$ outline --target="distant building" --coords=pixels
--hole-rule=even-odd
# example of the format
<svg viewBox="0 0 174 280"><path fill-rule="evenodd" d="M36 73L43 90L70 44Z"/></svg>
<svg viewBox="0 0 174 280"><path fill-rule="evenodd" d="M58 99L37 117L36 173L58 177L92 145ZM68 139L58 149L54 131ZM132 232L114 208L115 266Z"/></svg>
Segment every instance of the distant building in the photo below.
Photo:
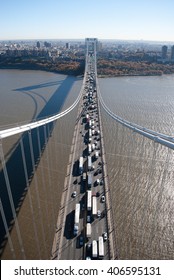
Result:
<svg viewBox="0 0 174 280"><path fill-rule="evenodd" d="M46 41L44 42L44 46L48 48L51 47L51 43L50 43Z"/></svg>
<svg viewBox="0 0 174 280"><path fill-rule="evenodd" d="M38 40L37 44L37 48L40 48L40 42Z"/></svg>
<svg viewBox="0 0 174 280"><path fill-rule="evenodd" d="M168 50L167 46L163 45L165 46L162 46L162 59L166 59L167 57L167 48Z"/></svg>
<svg viewBox="0 0 174 280"><path fill-rule="evenodd" d="M98 41L97 42L97 51L101 51L102 49L102 43Z"/></svg>
<svg viewBox="0 0 174 280"><path fill-rule="evenodd" d="M66 49L70 49L70 43L66 43Z"/></svg>
<svg viewBox="0 0 174 280"><path fill-rule="evenodd" d="M171 60L174 60L174 44L171 48Z"/></svg>

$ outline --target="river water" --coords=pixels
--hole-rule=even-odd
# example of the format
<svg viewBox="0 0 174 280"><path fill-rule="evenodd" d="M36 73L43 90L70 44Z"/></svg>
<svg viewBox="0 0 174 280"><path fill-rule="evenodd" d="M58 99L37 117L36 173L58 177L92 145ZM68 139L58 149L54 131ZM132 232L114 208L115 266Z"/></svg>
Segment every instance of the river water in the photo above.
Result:
<svg viewBox="0 0 174 280"><path fill-rule="evenodd" d="M101 108L107 166L110 186L113 212L113 220L115 228L115 234L116 248L120 259L174 259L174 225L173 216L174 212L173 171L173 152L138 135L113 121ZM39 71L0 70L1 87L0 92L0 124L1 128L10 124L22 122L46 116L67 108L77 98L82 81L81 79ZM128 77L99 79L100 89L106 105L116 114L128 120L157 131L172 135L174 131L173 117L174 109L174 74L160 77ZM52 153L55 158L52 164L56 163L58 167L57 172L52 165L52 176L59 181L57 189L52 189L53 193L58 195L58 199L53 196L48 197L54 202L51 216L59 210L62 187L66 171L77 110L60 120L56 127L52 141L52 145L56 146L56 154ZM21 226L27 228L26 216L30 220L30 213L28 213L28 200L27 195L19 214ZM38 256L25 238L24 242L28 251L27 259L37 259ZM6 156L11 146L15 144L18 139L3 142ZM50 248L54 232L53 230L48 238L48 248ZM9 247L3 257L10 258ZM51 193L47 192L47 196L41 196L44 202ZM48 255L43 253L43 258L48 258ZM45 230L49 232L49 226Z"/></svg>
<svg viewBox="0 0 174 280"><path fill-rule="evenodd" d="M169 149L147 139L118 124L113 120L102 110L102 119L106 157L113 212L113 220L115 228L115 236L119 259L174 259L174 222L172 217L174 213L173 171L174 165L174 153ZM174 107L174 75L169 76L155 77L126 77L118 78L100 79L100 87L103 99L109 108L117 115L127 120L157 131L171 135L174 135L174 125L173 121Z"/></svg>

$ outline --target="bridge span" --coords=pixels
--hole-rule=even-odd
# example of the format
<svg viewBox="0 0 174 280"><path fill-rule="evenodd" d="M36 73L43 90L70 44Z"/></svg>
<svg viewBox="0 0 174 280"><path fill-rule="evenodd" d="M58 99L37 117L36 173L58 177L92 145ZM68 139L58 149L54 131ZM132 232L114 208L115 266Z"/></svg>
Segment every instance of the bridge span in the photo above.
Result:
<svg viewBox="0 0 174 280"><path fill-rule="evenodd" d="M78 120L75 128L71 154L69 161L71 163L68 167L67 176L65 182L61 203L57 225L57 230L54 241L52 252L52 259L117 259L117 252L115 244L114 229L110 201L110 194L108 185L106 164L104 154L104 147L101 122L96 80L97 79L96 56L96 39L89 39L87 43L86 66L84 86L82 97L80 101L78 113ZM76 221L76 206L80 204L80 210L77 223ZM94 253L94 243L98 247L96 255ZM100 255L100 245L104 249Z"/></svg>
<svg viewBox="0 0 174 280"><path fill-rule="evenodd" d="M97 76L96 47L97 42L95 38L87 38L86 43L86 65L82 88L76 101L65 111L42 120L0 131L0 148L2 189L6 192L7 206L2 196L0 201L1 219L1 224L3 228L4 239L1 246L1 253L3 253L6 241L8 248L5 253L6 258L21 259L91 259L119 259L119 244L115 244L117 239L113 216L111 192L109 183L103 134L103 127L101 115L103 109L109 117L129 130L149 139L155 144L164 145L169 150L164 164L158 200L160 205L160 200L164 191L164 184L169 164L170 151L174 149L174 138L140 126L123 119L111 112L104 102L100 90ZM57 121L66 115L71 113L78 108L74 133L64 185L61 189L62 198L56 197L56 177L49 171L54 168L51 157L56 151L54 133ZM14 152L20 156L20 162L17 175L23 174L23 181L18 186L11 177L14 165L8 165L8 161L5 156L3 147L5 140L19 134L19 149ZM21 192L27 193L29 212L27 230L23 229L18 221L18 215L22 201L19 206L15 204L16 195L15 190L21 188ZM155 161L156 148L154 148L149 178L153 181L153 165ZM41 165L41 181L38 180L37 175L42 158L44 158L44 169ZM33 246L37 253L32 255L27 253L29 246ZM31 236L26 237L31 227L34 238L34 242L30 244ZM51 151L49 145L51 140L55 149ZM54 207L58 199L60 203L60 208ZM50 229L49 233L45 232L45 224ZM154 211L154 220L160 207ZM34 195L30 186L34 182ZM147 195L149 195L149 183L147 183ZM48 201L44 198L43 193L47 194ZM146 208L147 201L144 206L144 212ZM127 170L130 171L130 165ZM22 194L23 199L26 196Z"/></svg>

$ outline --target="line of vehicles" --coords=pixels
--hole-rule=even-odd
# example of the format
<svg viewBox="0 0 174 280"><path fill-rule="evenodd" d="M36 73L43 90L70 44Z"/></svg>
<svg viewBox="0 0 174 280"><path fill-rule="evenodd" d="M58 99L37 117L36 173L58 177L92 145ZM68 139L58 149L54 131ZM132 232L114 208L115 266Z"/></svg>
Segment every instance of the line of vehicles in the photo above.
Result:
<svg viewBox="0 0 174 280"><path fill-rule="evenodd" d="M107 247L104 242L108 240L108 237L106 229L106 223L100 221L106 216L103 174L102 162L100 146L100 135L98 115L98 110L95 83L94 61L93 54L89 55L87 78L85 86L85 91L83 97L82 122L83 131L81 131L82 136L84 137L85 149L80 157L79 157L78 174L80 181L84 188L84 200L82 206L80 202L75 204L74 224L73 229L73 235L79 237L79 246L84 248L84 253L83 255L84 259L102 259L105 255L105 248ZM80 218L81 212L83 217L83 235L80 231ZM75 198L78 192L74 191L71 196ZM96 219L99 223L93 223Z"/></svg>

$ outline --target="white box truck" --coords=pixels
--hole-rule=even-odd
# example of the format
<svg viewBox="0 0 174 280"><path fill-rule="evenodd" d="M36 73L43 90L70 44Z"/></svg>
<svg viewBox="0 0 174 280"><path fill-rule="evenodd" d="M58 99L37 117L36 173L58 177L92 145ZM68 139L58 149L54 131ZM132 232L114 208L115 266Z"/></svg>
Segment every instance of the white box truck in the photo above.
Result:
<svg viewBox="0 0 174 280"><path fill-rule="evenodd" d="M92 196L92 192L93 191L89 190L87 192L87 211L91 211L91 207L92 209L91 205L92 207L92 201L91 200Z"/></svg>
<svg viewBox="0 0 174 280"><path fill-rule="evenodd" d="M92 147L91 144L88 144L88 154L90 155L92 151Z"/></svg>
<svg viewBox="0 0 174 280"><path fill-rule="evenodd" d="M79 174L81 175L83 172L83 157L80 157L79 162Z"/></svg>
<svg viewBox="0 0 174 280"><path fill-rule="evenodd" d="M88 156L88 170L89 172L92 168L92 160L91 156Z"/></svg>
<svg viewBox="0 0 174 280"><path fill-rule="evenodd" d="M98 249L99 255L99 259L102 259L104 256L104 244L103 237L101 236L99 236L98 243L98 247L99 251Z"/></svg>
<svg viewBox="0 0 174 280"><path fill-rule="evenodd" d="M86 225L86 234L87 238L90 238L91 236L91 225L92 224L88 223Z"/></svg>
<svg viewBox="0 0 174 280"><path fill-rule="evenodd" d="M94 217L97 216L97 200L96 196L92 196L92 214Z"/></svg>
<svg viewBox="0 0 174 280"><path fill-rule="evenodd" d="M92 256L93 258L97 258L98 254L97 247L97 242L98 241L94 240L92 242Z"/></svg>
<svg viewBox="0 0 174 280"><path fill-rule="evenodd" d="M74 224L74 235L76 236L78 234L79 226L80 212L80 203L77 203L75 207L75 211Z"/></svg>

